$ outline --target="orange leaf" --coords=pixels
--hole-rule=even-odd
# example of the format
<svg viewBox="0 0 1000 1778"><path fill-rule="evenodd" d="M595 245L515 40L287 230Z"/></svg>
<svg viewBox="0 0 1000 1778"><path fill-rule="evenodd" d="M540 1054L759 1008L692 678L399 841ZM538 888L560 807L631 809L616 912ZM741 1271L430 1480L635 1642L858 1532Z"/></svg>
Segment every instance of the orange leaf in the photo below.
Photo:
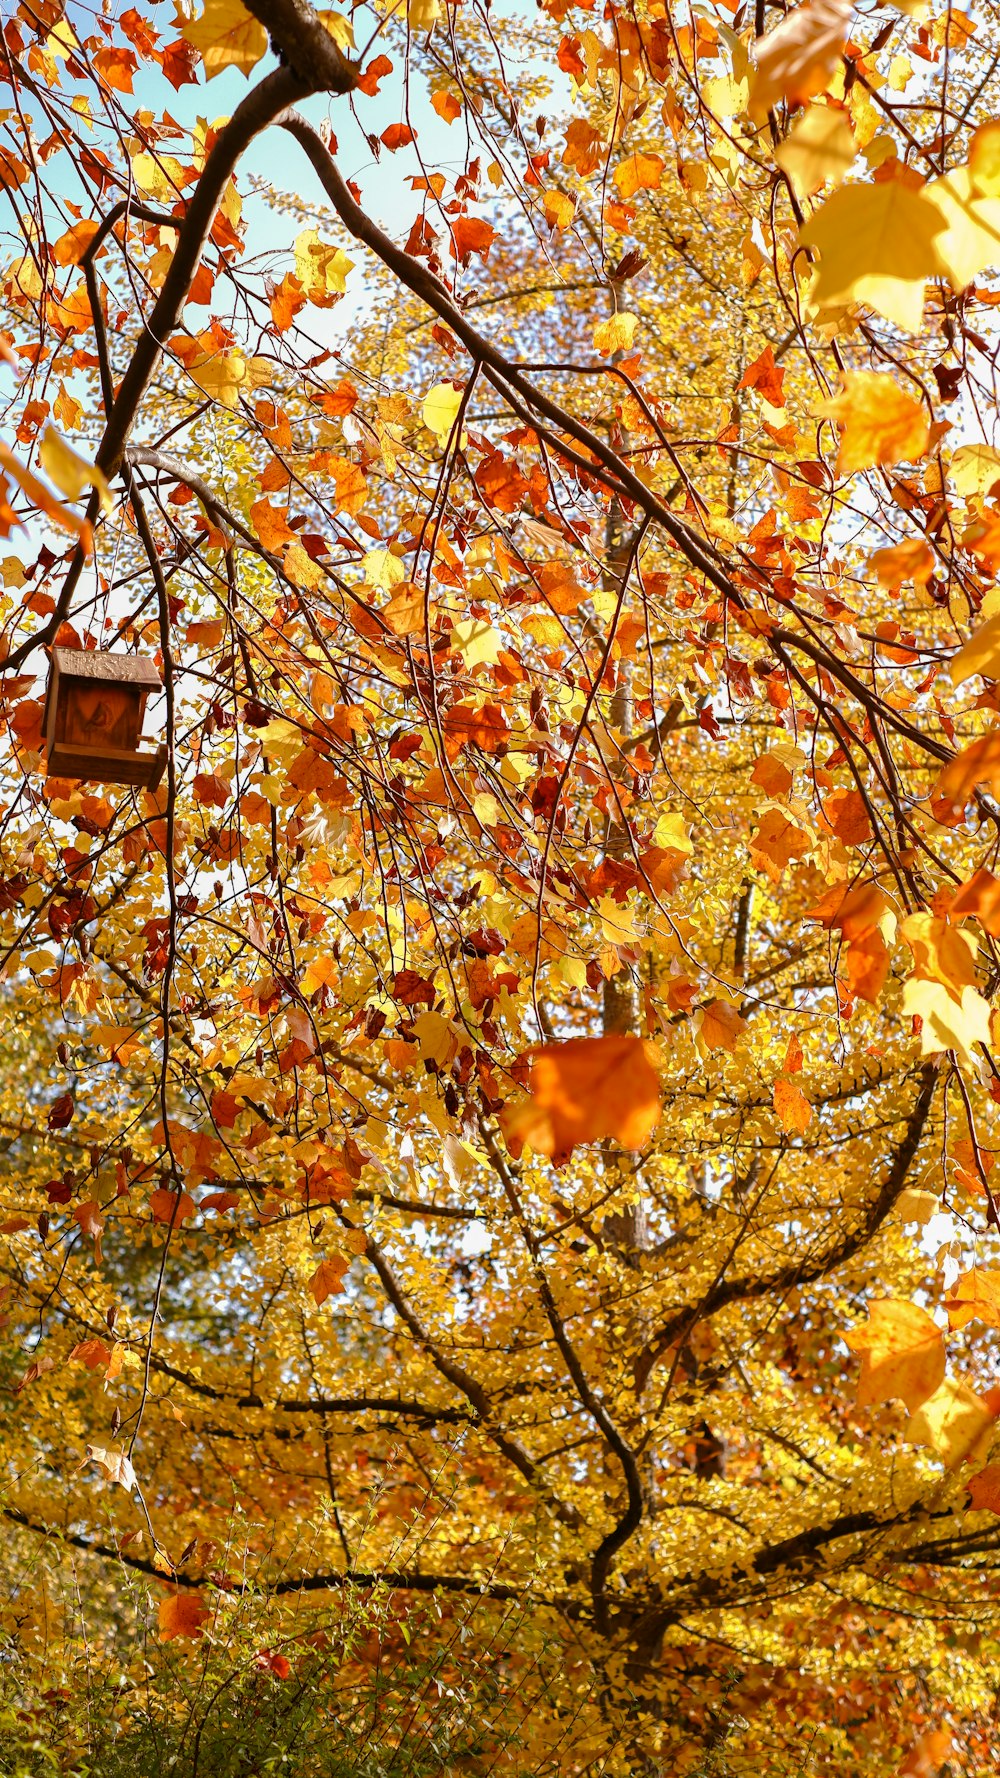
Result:
<svg viewBox="0 0 1000 1778"><path fill-rule="evenodd" d="M430 99L431 106L435 111L445 122L450 124L461 114L462 108L461 102L456 96L445 90L439 89L432 93Z"/></svg>
<svg viewBox="0 0 1000 1778"><path fill-rule="evenodd" d="M967 1483L970 1510L986 1510L1000 1515L1000 1463L993 1463L972 1477Z"/></svg>
<svg viewBox="0 0 1000 1778"><path fill-rule="evenodd" d="M730 1052L734 1051L737 1043L747 1028L746 1022L739 1013L736 1007L729 1002L715 999L703 1010L698 1036L709 1051L724 1050Z"/></svg>
<svg viewBox="0 0 1000 1778"><path fill-rule="evenodd" d="M321 1262L309 1281L308 1287L317 1305L321 1306L332 1294L344 1294L343 1278L349 1267L350 1261L348 1257L343 1255L334 1255Z"/></svg>
<svg viewBox="0 0 1000 1778"><path fill-rule="evenodd" d="M79 263L98 230L99 224L97 220L82 220L57 239L52 248L53 257L57 265L63 266L75 265Z"/></svg>
<svg viewBox="0 0 1000 1778"><path fill-rule="evenodd" d="M955 1281L944 1304L951 1328L960 1328L975 1320L990 1326L1000 1327L1000 1271L981 1270L975 1267Z"/></svg>
<svg viewBox="0 0 1000 1778"><path fill-rule="evenodd" d="M862 1355L862 1366L857 1393L858 1405L871 1405L899 1397L913 1414L938 1390L945 1376L945 1351L941 1332L927 1313L915 1303L885 1298L868 1304L869 1323L844 1333L843 1338L851 1350Z"/></svg>
<svg viewBox="0 0 1000 1778"><path fill-rule="evenodd" d="M794 1082L780 1077L775 1083L773 1091L773 1101L775 1112L784 1130L791 1134L803 1134L808 1127L812 1116L812 1108L805 1096Z"/></svg>
<svg viewBox="0 0 1000 1778"><path fill-rule="evenodd" d="M628 1035L612 1035L598 1038L579 1038L539 1048L531 1059L528 1103L509 1110L503 1118L506 1139L517 1146L526 1141L535 1151L554 1157L566 1157L576 1145L612 1138L634 1151L645 1146L661 1115L658 1053L652 1042Z"/></svg>
<svg viewBox="0 0 1000 1778"><path fill-rule="evenodd" d="M891 591L897 591L906 582L924 585L932 578L935 567L935 557L929 544L923 538L908 540L898 545L877 550L869 557L869 567L874 570L880 585Z"/></svg>
<svg viewBox="0 0 1000 1778"><path fill-rule="evenodd" d="M151 1193L149 1203L155 1222L168 1226L181 1226L183 1222L196 1214L196 1206L192 1197L185 1191L172 1191L166 1188L158 1188Z"/></svg>
<svg viewBox="0 0 1000 1778"><path fill-rule="evenodd" d="M853 6L852 0L805 0L804 4L793 6L781 21L754 44L756 68L751 89L751 109L754 117L763 118L781 100L800 103L823 91L844 50Z"/></svg>
<svg viewBox="0 0 1000 1778"><path fill-rule="evenodd" d="M860 846L869 843L874 836L865 799L858 790L845 790L835 791L826 801L824 813L838 839L848 846Z"/></svg>
<svg viewBox="0 0 1000 1778"><path fill-rule="evenodd" d="M411 144L414 138L412 129L404 123L397 123L386 128L382 133L380 139L384 146L391 152Z"/></svg>
<svg viewBox="0 0 1000 1778"><path fill-rule="evenodd" d="M212 1614L200 1593L177 1591L161 1601L158 1608L158 1621L159 1641L164 1642L177 1638L198 1639L204 1632L204 1625Z"/></svg>
<svg viewBox="0 0 1000 1778"><path fill-rule="evenodd" d="M615 169L613 180L621 198L627 199L642 189L656 190L660 186L665 164L663 158L657 154L634 151Z"/></svg>
<svg viewBox="0 0 1000 1778"><path fill-rule="evenodd" d="M1000 936L1000 880L986 869L978 869L958 890L953 898L949 912L953 918L972 916L978 919L985 930L995 937Z"/></svg>
<svg viewBox="0 0 1000 1778"><path fill-rule="evenodd" d="M784 403L782 385L785 370L776 366L772 348L768 345L758 359L748 367L737 387L741 389L753 387L774 407L782 407Z"/></svg>
<svg viewBox="0 0 1000 1778"><path fill-rule="evenodd" d="M934 793L934 802L942 801L959 809L964 808L978 784L987 783L993 791L1000 787L1000 729L995 729L982 736L956 756L941 772Z"/></svg>
<svg viewBox="0 0 1000 1778"><path fill-rule="evenodd" d="M453 254L463 265L467 265L472 254L478 254L485 261L496 234L493 229L484 219L465 216L455 218L451 225Z"/></svg>
<svg viewBox="0 0 1000 1778"><path fill-rule="evenodd" d="M301 281L293 273L286 273L281 282L274 291L270 299L271 315L278 332L285 332L290 328L297 313L305 306L307 301Z"/></svg>
<svg viewBox="0 0 1000 1778"><path fill-rule="evenodd" d="M76 1343L68 1355L68 1362L84 1364L88 1369L95 1369L109 1364L112 1356L110 1348L98 1337Z"/></svg>
<svg viewBox="0 0 1000 1778"><path fill-rule="evenodd" d="M93 1238L94 1242L95 1261L99 1266L103 1261L102 1247L102 1237L104 1230L104 1221L100 1213L100 1208L96 1200L89 1200L77 1206L73 1213L73 1218L80 1228L82 1233Z"/></svg>

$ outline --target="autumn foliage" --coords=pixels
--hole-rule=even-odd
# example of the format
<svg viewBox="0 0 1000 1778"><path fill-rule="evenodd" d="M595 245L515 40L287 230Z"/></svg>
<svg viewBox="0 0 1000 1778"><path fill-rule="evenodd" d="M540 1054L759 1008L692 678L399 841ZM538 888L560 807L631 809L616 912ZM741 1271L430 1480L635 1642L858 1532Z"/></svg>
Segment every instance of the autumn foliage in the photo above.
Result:
<svg viewBox="0 0 1000 1778"><path fill-rule="evenodd" d="M1000 743L999 128L993 15L939 3L699 5L443 0L312 9L304 0L206 0L94 11L71 0L11 0L0 27L0 374L5 400L0 448L0 1408L10 1581L0 1603L0 1654L22 1689L0 1696L0 1731L37 1750L58 1720L60 1769L90 1769L80 1672L123 1670L105 1714L136 1748L133 1697L160 1686L181 1772L209 1769L177 1697L224 1696L233 1778L297 1743L289 1699L313 1701L302 1772L781 1773L983 1778L996 1769L1000 1516ZM45 738L52 648L140 655L156 670L144 744L166 749L159 783L55 776ZM325 1725L366 1709L387 1660L408 1676L361 1765L329 1766ZM142 1635L119 1662L125 1592ZM467 1701L445 1734L444 1696Z"/></svg>

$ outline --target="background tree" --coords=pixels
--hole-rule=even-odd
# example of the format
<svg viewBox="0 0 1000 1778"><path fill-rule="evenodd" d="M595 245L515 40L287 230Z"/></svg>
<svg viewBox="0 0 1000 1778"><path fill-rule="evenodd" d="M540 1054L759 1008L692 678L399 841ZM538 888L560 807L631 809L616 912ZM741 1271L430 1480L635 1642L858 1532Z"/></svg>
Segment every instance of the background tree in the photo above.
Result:
<svg viewBox="0 0 1000 1778"><path fill-rule="evenodd" d="M315 1603L349 1586L444 1602L449 1637L464 1600L531 1601L523 1648L560 1646L526 1762L544 1769L858 1771L988 1770L995 1712L997 1490L988 1330L1000 1323L993 1193L997 646L991 283L1000 212L989 86L994 22L803 3L763 39L764 16L546 6L537 17L414 0L355 61L351 20L288 0L211 0L198 20L130 9L117 20L24 0L3 29L10 105L0 166L16 239L2 279L12 378L3 524L30 539L5 558L3 856L8 1519L19 1552L45 1539L56 1579L76 1550L105 1613L116 1563L157 1582L202 1638L213 1594L265 1583L297 1636ZM153 792L43 776L41 679L51 644L155 656L167 773ZM200 118L201 81L235 66L250 78L229 119ZM25 1647L58 1664L41 1587L14 1624ZM246 1515L239 1562L224 1527Z"/></svg>

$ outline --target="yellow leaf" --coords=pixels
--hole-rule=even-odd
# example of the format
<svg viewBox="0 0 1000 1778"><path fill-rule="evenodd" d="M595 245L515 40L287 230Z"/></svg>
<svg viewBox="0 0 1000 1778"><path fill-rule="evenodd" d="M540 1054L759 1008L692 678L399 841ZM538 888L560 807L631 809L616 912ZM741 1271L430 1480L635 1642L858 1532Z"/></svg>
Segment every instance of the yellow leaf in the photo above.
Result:
<svg viewBox="0 0 1000 1778"><path fill-rule="evenodd" d="M868 1303L869 1323L844 1333L843 1338L851 1350L863 1356L856 1400L861 1407L900 1398L912 1414L937 1390L945 1375L945 1355L942 1334L930 1316L916 1304L905 1300L885 1299Z"/></svg>
<svg viewBox="0 0 1000 1778"><path fill-rule="evenodd" d="M543 208L546 219L553 228L564 229L570 226L575 216L576 204L572 197L558 190L547 190L543 198Z"/></svg>
<svg viewBox="0 0 1000 1778"><path fill-rule="evenodd" d="M346 274L352 269L354 262L343 250L321 240L315 228L300 232L294 243L295 275L299 280L308 299L317 304L323 304L332 296L346 292Z"/></svg>
<svg viewBox="0 0 1000 1778"><path fill-rule="evenodd" d="M596 325L593 336L595 348L603 355L608 356L616 352L629 349L632 345L638 324L638 317L629 313L619 313Z"/></svg>
<svg viewBox="0 0 1000 1778"><path fill-rule="evenodd" d="M464 396L464 390L450 382L433 385L423 401L421 415L424 425L435 434L442 445L447 443L453 431Z"/></svg>
<svg viewBox="0 0 1000 1778"><path fill-rule="evenodd" d="M235 409L238 405L241 394L250 394L256 388L269 381L272 374L272 367L263 359L246 359L238 349L222 353L196 352L185 356L184 361L191 378L203 392L226 408Z"/></svg>
<svg viewBox="0 0 1000 1778"><path fill-rule="evenodd" d="M922 1227L940 1210L940 1196L933 1191L911 1188L902 1192L896 1202L896 1211L904 1223L916 1223Z"/></svg>
<svg viewBox="0 0 1000 1778"><path fill-rule="evenodd" d="M954 996L959 997L965 988L976 982L977 941L972 933L946 919L924 911L919 911L907 916L898 929L913 953L915 972L922 977L942 983Z"/></svg>
<svg viewBox="0 0 1000 1778"><path fill-rule="evenodd" d="M975 1043L990 1044L990 1008L988 1002L971 986L963 988L960 998L955 997L939 982L913 975L904 985L901 1005L904 1015L922 1018L921 1053L928 1056L952 1048L965 1067L974 1068L977 1060L973 1047Z"/></svg>
<svg viewBox="0 0 1000 1778"><path fill-rule="evenodd" d="M985 495L1000 478L1000 451L983 443L961 446L954 452L949 468L949 475L956 492L964 498L974 495Z"/></svg>
<svg viewBox="0 0 1000 1778"><path fill-rule="evenodd" d="M979 126L975 131L970 143L969 168L975 188L980 195L991 197L1000 196L1000 122L990 121Z"/></svg>
<svg viewBox="0 0 1000 1778"><path fill-rule="evenodd" d="M265 54L268 47L267 32L238 0L207 0L202 17L182 25L182 35L201 53L207 78L212 78L228 66L236 66L247 76Z"/></svg>
<svg viewBox="0 0 1000 1778"><path fill-rule="evenodd" d="M1000 613L979 627L952 658L949 669L952 683L956 688L975 675L991 678L995 678L1000 670Z"/></svg>
<svg viewBox="0 0 1000 1778"><path fill-rule="evenodd" d="M43 469L57 488L70 500L78 499L87 485L98 490L103 511L108 512L113 504L111 492L106 478L101 470L81 456L66 443L52 426L47 425L39 447L39 458Z"/></svg>
<svg viewBox="0 0 1000 1778"><path fill-rule="evenodd" d="M937 206L946 226L935 240L935 248L943 269L955 289L962 290L985 268L1000 262L1000 198L978 195L970 168L959 167L948 174L932 181L924 187L922 195Z"/></svg>
<svg viewBox="0 0 1000 1778"><path fill-rule="evenodd" d="M462 657L466 666L470 669L480 664L492 664L497 661L502 645L502 637L494 627L482 619L471 618L456 623L451 630L451 645Z"/></svg>
<svg viewBox="0 0 1000 1778"><path fill-rule="evenodd" d="M407 21L411 29L415 32L429 31L440 15L441 10L439 0L408 0L407 11Z"/></svg>
<svg viewBox="0 0 1000 1778"><path fill-rule="evenodd" d="M832 107L816 105L809 108L774 154L775 161L788 176L798 197L811 196L829 182L839 185L853 164L857 150L849 120L844 112Z"/></svg>
<svg viewBox="0 0 1000 1778"><path fill-rule="evenodd" d="M379 547L365 553L361 565L367 583L384 591L389 591L405 579L405 569L403 563L386 547Z"/></svg>
<svg viewBox="0 0 1000 1778"><path fill-rule="evenodd" d="M912 1414L906 1425L905 1436L909 1442L930 1447L949 1469L955 1469L965 1462L985 1461L995 1415L989 1403L962 1382L946 1378L931 1397Z"/></svg>
<svg viewBox="0 0 1000 1778"><path fill-rule="evenodd" d="M449 1066L458 1049L458 1041L450 1021L431 1009L420 1014L412 1023L413 1034L419 1044L421 1060L426 1061L433 1060L441 1069Z"/></svg>
<svg viewBox="0 0 1000 1778"><path fill-rule="evenodd" d="M316 13L328 34L344 54L355 48L355 35L353 25L347 17L331 10L321 10Z"/></svg>
<svg viewBox="0 0 1000 1778"><path fill-rule="evenodd" d="M818 308L839 307L863 301L906 331L918 332L923 317L924 281L941 269L934 245L946 225L941 209L922 193L895 179L886 179L874 184L856 184L839 189L819 208L800 231L799 244L817 249L821 259L810 299Z"/></svg>
<svg viewBox="0 0 1000 1778"><path fill-rule="evenodd" d="M837 397L824 403L820 411L837 422L842 429L837 468L840 475L876 465L916 460L926 452L929 438L929 418L923 405L903 390L891 375L869 371L845 372L842 389Z"/></svg>

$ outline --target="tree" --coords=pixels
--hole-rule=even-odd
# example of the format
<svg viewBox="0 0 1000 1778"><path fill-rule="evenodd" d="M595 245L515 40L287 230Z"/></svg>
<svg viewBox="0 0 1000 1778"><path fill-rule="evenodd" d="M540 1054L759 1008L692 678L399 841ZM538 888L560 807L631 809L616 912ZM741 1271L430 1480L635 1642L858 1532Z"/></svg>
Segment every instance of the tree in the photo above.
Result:
<svg viewBox="0 0 1000 1778"><path fill-rule="evenodd" d="M999 1498L988 1331L1000 1324L995 1204L998 670L992 288L1000 188L988 83L994 27L949 9L925 20L807 0L780 18L609 6L604 20L550 0L537 19L415 0L356 56L350 19L291 0L210 0L196 20L155 7L97 21L25 0L3 28L10 105L0 167L17 240L2 280L12 384L2 523L20 548L5 558L3 900L7 1518L22 1551L45 1539L56 1576L77 1551L105 1612L117 1563L196 1603L246 1585L224 1529L239 1510L250 1570L297 1623L338 1588L385 1586L401 1599L529 1601L525 1650L560 1641L530 1769L903 1771L990 1770ZM148 791L44 775L42 680L52 645L146 654L161 672L165 780ZM197 118L202 82L234 67L250 82L228 120ZM27 1647L47 1591L18 1620Z"/></svg>

